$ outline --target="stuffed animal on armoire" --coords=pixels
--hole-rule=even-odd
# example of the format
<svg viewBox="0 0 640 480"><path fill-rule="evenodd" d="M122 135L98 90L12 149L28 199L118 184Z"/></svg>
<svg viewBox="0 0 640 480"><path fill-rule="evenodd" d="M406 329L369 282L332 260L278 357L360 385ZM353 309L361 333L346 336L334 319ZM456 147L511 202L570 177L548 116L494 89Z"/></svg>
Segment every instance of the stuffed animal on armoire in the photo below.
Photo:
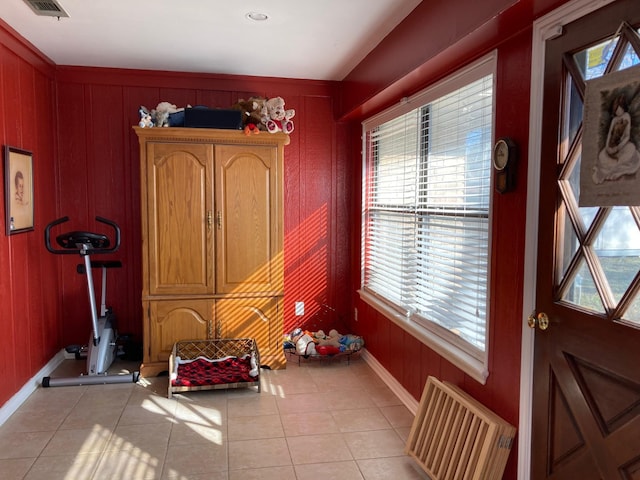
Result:
<svg viewBox="0 0 640 480"><path fill-rule="evenodd" d="M155 126L160 127L170 127L169 118L170 114L176 113L182 111L184 111L184 107L179 108L175 105L168 102L160 102L155 109L151 110L151 116L154 122Z"/></svg>
<svg viewBox="0 0 640 480"><path fill-rule="evenodd" d="M244 132L248 135L260 133L261 130L266 132L266 127L262 122L262 113L266 99L258 96L251 96L248 100L240 99L230 108L234 110L239 110L242 114L242 119Z"/></svg>
<svg viewBox="0 0 640 480"><path fill-rule="evenodd" d="M294 132L294 124L291 119L295 116L295 109L285 109L285 100L281 97L275 97L266 100L262 112L262 122L269 133L275 133L281 131L288 134Z"/></svg>

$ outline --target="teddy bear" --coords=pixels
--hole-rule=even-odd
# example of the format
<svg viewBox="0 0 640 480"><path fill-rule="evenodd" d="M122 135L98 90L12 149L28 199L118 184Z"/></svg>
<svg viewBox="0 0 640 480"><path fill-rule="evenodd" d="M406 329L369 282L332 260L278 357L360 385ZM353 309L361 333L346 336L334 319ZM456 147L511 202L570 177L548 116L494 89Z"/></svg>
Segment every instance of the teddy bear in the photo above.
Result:
<svg viewBox="0 0 640 480"><path fill-rule="evenodd" d="M323 330L319 330L315 332L313 332L312 336L313 336L316 343L321 340L328 338L328 337Z"/></svg>
<svg viewBox="0 0 640 480"><path fill-rule="evenodd" d="M179 112L184 111L184 108L179 108L175 105L168 102L160 102L150 113L155 125L159 127L169 127L169 115L175 113Z"/></svg>
<svg viewBox="0 0 640 480"><path fill-rule="evenodd" d="M334 329L330 330L328 335L325 336L323 331L323 338L319 338L316 334L317 342L318 346L329 346L333 347L340 348L341 345L340 340L342 336Z"/></svg>
<svg viewBox="0 0 640 480"><path fill-rule="evenodd" d="M151 114L150 113L146 107L142 106L141 106L139 110L140 117L139 126L143 128L149 128L154 126Z"/></svg>
<svg viewBox="0 0 640 480"><path fill-rule="evenodd" d="M295 116L295 109L285 109L285 100L281 97L274 97L265 101L262 111L262 122L269 133L275 133L281 131L288 134L294 132L294 124L291 119Z"/></svg>
<svg viewBox="0 0 640 480"><path fill-rule="evenodd" d="M262 113L266 99L262 97L257 96L251 97L248 100L240 99L230 108L234 110L239 110L242 114L242 120L245 134L248 135L255 134L259 134L261 130L266 132L266 126L262 121Z"/></svg>

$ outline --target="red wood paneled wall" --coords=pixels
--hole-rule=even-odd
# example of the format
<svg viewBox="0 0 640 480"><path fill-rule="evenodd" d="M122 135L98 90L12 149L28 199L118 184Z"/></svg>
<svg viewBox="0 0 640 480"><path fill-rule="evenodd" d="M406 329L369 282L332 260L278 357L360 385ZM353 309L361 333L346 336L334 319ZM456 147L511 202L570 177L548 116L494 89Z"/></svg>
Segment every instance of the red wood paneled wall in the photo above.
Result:
<svg viewBox="0 0 640 480"><path fill-rule="evenodd" d="M60 170L60 214L71 216L78 228L88 224L95 229L95 215L114 219L122 228L122 248L113 257L123 260L123 269L109 272L114 282L109 284L109 295L118 319L121 333L128 332L141 339L142 317L140 302L141 280L140 247L139 146L131 126L138 123L138 106L154 107L162 100L179 105L203 105L216 108L228 108L238 99L255 95L284 97L287 108L296 108L295 126L290 145L285 148L285 330L299 325L306 328L334 328L333 319L322 319L329 323L319 325L323 304L341 314L347 310L348 297L337 294L340 284L349 284L348 251L337 246L347 242L349 231L347 214L350 192L346 190L349 155L336 144L342 128L333 121L333 84L320 82L122 70L60 67L58 71L58 123ZM65 320L64 338L67 343L82 342L88 310L82 277L74 274L75 258L63 258L62 301ZM305 316L295 318L293 308L296 301L305 301Z"/></svg>
<svg viewBox="0 0 640 480"><path fill-rule="evenodd" d="M0 406L16 392L61 348L61 333L59 292L58 262L43 246L42 228L47 219L55 215L58 188L56 167L55 102L55 67L19 40L0 20L0 143L33 152L34 178L34 231L5 236L4 160L2 164L2 193L0 200L0 377Z"/></svg>

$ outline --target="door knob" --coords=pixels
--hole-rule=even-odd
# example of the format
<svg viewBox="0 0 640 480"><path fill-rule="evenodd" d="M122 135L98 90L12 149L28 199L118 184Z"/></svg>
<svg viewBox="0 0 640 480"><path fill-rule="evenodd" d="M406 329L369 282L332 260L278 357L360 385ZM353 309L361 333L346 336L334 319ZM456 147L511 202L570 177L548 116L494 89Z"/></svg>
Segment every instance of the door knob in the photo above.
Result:
<svg viewBox="0 0 640 480"><path fill-rule="evenodd" d="M549 325L549 318L547 314L543 312L537 313L534 311L528 316L528 326L533 329L537 326L540 330L544 330L548 329Z"/></svg>

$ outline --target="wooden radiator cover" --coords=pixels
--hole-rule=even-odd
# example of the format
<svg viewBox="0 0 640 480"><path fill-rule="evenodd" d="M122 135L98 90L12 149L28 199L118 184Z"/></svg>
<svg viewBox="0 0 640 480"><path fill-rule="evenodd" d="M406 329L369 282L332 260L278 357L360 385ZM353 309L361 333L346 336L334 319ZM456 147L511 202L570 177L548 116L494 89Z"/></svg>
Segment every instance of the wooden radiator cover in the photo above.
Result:
<svg viewBox="0 0 640 480"><path fill-rule="evenodd" d="M425 386L419 406L406 446L406 453L413 457L433 480L450 480L467 479L488 480L501 478L512 446L516 429L456 386L441 382L433 377L429 377Z"/></svg>

